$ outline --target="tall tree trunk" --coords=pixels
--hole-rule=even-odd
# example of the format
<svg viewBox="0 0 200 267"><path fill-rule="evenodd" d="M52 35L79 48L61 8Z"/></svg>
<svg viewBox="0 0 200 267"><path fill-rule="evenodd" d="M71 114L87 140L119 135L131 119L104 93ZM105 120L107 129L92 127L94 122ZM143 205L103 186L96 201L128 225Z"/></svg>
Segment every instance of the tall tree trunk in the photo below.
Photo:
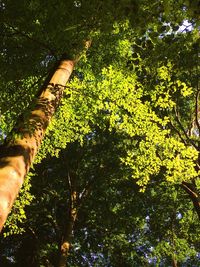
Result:
<svg viewBox="0 0 200 267"><path fill-rule="evenodd" d="M73 70L75 63L73 60L61 60L51 78L42 91L37 100L35 107L25 119L13 130L12 137L6 140L5 144L0 149L0 231L1 231L15 199L23 183L25 175L27 174L37 152L45 133L45 131L61 99L65 86Z"/></svg>
<svg viewBox="0 0 200 267"><path fill-rule="evenodd" d="M199 193L195 187L196 186L191 183L186 182L182 182L182 187L188 195L192 201L195 209L199 218L200 221L200 197Z"/></svg>
<svg viewBox="0 0 200 267"><path fill-rule="evenodd" d="M172 267L178 267L178 263L176 259L174 257L172 260Z"/></svg>
<svg viewBox="0 0 200 267"><path fill-rule="evenodd" d="M76 207L77 199L77 193L74 189L71 193L71 197L69 211L67 220L68 220L66 224L65 233L62 240L60 250L60 254L58 267L66 267L67 265L67 259L72 240L74 225L77 215L77 205Z"/></svg>

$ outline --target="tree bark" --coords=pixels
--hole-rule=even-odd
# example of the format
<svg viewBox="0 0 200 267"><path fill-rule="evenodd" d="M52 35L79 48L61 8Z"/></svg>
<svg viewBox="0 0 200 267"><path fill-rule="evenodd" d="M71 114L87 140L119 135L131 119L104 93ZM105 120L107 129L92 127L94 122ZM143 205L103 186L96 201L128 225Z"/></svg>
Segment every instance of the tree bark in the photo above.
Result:
<svg viewBox="0 0 200 267"><path fill-rule="evenodd" d="M56 68L54 73L48 83L47 82L38 98L34 108L24 120L25 121L19 123L12 133L10 138L7 139L4 145L0 147L0 231L1 231L15 199L23 183L25 177L32 163L40 145L45 133L45 131L60 101L66 84L73 70L76 60L61 60Z"/></svg>
<svg viewBox="0 0 200 267"><path fill-rule="evenodd" d="M66 224L65 233L63 239L61 243L60 252L59 262L58 267L66 267L67 265L67 259L72 240L73 234L74 224L76 220L77 214L77 205L76 207L77 199L77 193L75 190L71 193L70 208L69 206L68 220Z"/></svg>
<svg viewBox="0 0 200 267"><path fill-rule="evenodd" d="M178 267L178 263L176 259L173 258L172 261L172 267Z"/></svg>
<svg viewBox="0 0 200 267"><path fill-rule="evenodd" d="M200 196L197 190L193 184L191 183L186 182L182 182L182 187L188 195L192 201L195 209L199 218L200 221Z"/></svg>

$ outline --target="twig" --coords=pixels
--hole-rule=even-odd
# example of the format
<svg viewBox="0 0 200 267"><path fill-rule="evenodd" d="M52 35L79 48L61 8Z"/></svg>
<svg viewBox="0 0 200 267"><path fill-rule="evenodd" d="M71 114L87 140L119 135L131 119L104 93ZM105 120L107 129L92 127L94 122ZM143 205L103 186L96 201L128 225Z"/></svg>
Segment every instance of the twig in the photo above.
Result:
<svg viewBox="0 0 200 267"><path fill-rule="evenodd" d="M182 136L178 129L174 126L171 120L170 119L170 124L172 127L176 132L180 138L182 142L186 145L187 145L186 141L185 140Z"/></svg>

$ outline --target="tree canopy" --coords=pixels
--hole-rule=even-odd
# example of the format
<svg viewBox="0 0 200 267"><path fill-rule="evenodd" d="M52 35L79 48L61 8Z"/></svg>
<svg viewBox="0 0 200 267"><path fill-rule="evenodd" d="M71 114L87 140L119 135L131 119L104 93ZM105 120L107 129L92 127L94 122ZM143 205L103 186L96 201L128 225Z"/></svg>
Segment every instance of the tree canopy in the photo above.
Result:
<svg viewBox="0 0 200 267"><path fill-rule="evenodd" d="M25 180L2 232L0 244L0 266L116 266L200 266L200 182L199 178L200 166L200 144L199 135L200 129L199 94L200 90L199 75L200 40L199 27L200 10L199 1L180 0L176 1L135 0L81 1L42 1L38 0L18 1L2 0L0 4L1 41L0 46L0 132L1 152L0 169L5 165L5 157L16 157L8 153L10 147L27 134L31 136L35 134L34 130L44 126L31 117L39 105L44 114L48 114L50 104L56 111L48 126L38 152L33 162L29 164L31 168ZM57 79L51 90L45 78L51 75L60 60L67 60L75 65L68 84L66 77L63 73L64 85ZM52 92L51 97L56 96L56 104L50 101L40 102L44 92L44 87ZM57 73L62 71L62 65L58 65ZM0 183L0 195L4 188Z"/></svg>

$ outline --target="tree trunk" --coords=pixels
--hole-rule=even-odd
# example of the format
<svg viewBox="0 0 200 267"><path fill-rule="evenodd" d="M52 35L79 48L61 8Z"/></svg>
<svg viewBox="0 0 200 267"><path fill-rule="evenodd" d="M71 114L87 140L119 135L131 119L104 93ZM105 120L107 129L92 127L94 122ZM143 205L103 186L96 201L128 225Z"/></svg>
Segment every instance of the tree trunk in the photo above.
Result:
<svg viewBox="0 0 200 267"><path fill-rule="evenodd" d="M186 182L182 182L182 187L188 195L192 201L195 209L199 218L200 221L200 196L197 190L193 184L191 183Z"/></svg>
<svg viewBox="0 0 200 267"><path fill-rule="evenodd" d="M17 125L16 129L13 130L10 140L8 138L3 146L0 147L0 220L0 231L1 231L15 199L23 183L25 175L27 174L37 152L45 133L45 131L61 99L65 86L73 70L76 61L68 60L61 60L53 75L42 91L37 100L35 107L25 119Z"/></svg>
<svg viewBox="0 0 200 267"><path fill-rule="evenodd" d="M174 257L172 260L172 267L178 267L178 264L176 259Z"/></svg>
<svg viewBox="0 0 200 267"><path fill-rule="evenodd" d="M60 252L59 262L58 267L66 267L67 265L67 259L72 240L74 224L76 220L77 214L77 209L76 205L77 201L77 193L78 192L74 191L71 193L70 208L69 206L68 220L66 225L65 232L63 239L61 243Z"/></svg>

